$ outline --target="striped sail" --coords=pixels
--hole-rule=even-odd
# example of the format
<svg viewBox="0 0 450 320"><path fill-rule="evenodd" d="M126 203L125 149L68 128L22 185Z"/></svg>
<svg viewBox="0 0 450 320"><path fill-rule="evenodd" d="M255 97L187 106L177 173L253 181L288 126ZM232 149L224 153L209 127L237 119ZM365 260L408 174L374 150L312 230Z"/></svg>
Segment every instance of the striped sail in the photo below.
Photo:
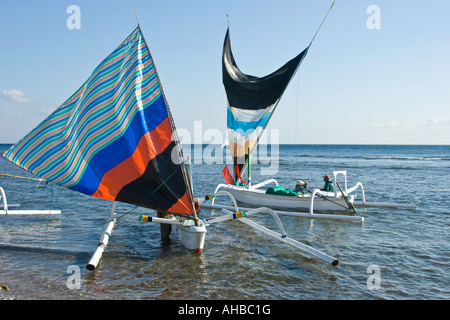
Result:
<svg viewBox="0 0 450 320"><path fill-rule="evenodd" d="M227 29L223 50L222 68L223 82L227 96L228 103L227 110L227 128L229 140L229 145L234 164L235 180L239 179L239 174L245 168L249 154L250 149L250 156L257 146L260 137L264 130L268 124L283 93L309 49L309 46L298 55L273 73L263 77L259 77L243 74L236 65L231 49L229 29Z"/></svg>
<svg viewBox="0 0 450 320"><path fill-rule="evenodd" d="M192 195L186 174L180 160L182 156L178 141L173 139L174 127L152 57L139 26L94 70L84 84L65 102L25 137L3 154L5 158L32 173L56 184L97 198L124 202L184 215L194 215Z"/></svg>

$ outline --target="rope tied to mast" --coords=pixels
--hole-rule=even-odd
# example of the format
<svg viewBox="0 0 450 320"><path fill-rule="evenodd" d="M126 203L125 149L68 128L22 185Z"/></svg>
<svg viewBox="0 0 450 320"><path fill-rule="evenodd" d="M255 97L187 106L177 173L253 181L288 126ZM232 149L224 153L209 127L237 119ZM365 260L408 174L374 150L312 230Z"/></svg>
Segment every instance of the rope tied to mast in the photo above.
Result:
<svg viewBox="0 0 450 320"><path fill-rule="evenodd" d="M334 0L330 8L322 21L314 35L309 45L309 47L310 47L315 38L325 21L328 16L328 15L334 6L335 2L335 0Z"/></svg>

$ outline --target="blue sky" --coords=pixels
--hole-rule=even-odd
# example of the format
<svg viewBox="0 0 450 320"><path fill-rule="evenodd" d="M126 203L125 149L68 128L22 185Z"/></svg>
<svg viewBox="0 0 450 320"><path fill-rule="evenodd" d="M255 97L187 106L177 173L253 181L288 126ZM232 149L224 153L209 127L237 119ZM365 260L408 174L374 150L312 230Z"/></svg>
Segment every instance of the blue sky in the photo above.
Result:
<svg viewBox="0 0 450 320"><path fill-rule="evenodd" d="M22 137L73 94L84 82L95 68L137 25L135 13L137 9L140 25L154 58L177 127L194 132L194 122L202 120L202 130L217 129L225 134L226 118L226 98L221 79L221 57L228 16L233 53L239 67L244 73L261 76L271 73L306 47L333 1L279 0L243 0L99 1L48 1L1 1L0 6L0 143L13 143ZM280 143L329 144L450 144L450 0L415 1L337 0L306 58L284 94L268 129L278 130ZM66 12L70 4L80 7L80 29L69 29L66 23L71 14ZM366 22L373 15L366 8L375 4L380 10L380 29L369 29Z"/></svg>

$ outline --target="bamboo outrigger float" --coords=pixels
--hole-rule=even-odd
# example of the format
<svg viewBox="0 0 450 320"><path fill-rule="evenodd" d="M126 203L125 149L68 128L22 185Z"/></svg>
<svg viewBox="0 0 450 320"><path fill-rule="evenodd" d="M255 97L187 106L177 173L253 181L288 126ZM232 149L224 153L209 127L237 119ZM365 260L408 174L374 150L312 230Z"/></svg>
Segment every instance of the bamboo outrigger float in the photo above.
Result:
<svg viewBox="0 0 450 320"><path fill-rule="evenodd" d="M52 210L54 209L46 210L25 210L15 209L11 210L10 208L15 208L20 207L20 204L8 204L6 196L6 193L2 187L0 187L0 201L1 199L0 208L0 215L57 215L61 214L61 210ZM14 177L17 178L22 178L20 177ZM4 175L6 174L1 174Z"/></svg>

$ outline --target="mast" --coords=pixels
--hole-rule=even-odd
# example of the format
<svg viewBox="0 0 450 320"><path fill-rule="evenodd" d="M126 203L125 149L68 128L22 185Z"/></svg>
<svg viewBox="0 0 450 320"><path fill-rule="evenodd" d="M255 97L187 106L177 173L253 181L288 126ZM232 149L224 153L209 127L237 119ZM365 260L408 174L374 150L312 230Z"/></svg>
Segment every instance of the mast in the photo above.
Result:
<svg viewBox="0 0 450 320"><path fill-rule="evenodd" d="M181 161L180 165L183 174L183 178L186 185L189 196L190 201L193 211L193 217L197 226L199 222L197 217L195 208L194 203L193 189L189 178L185 163L185 160L182 148L181 147L178 135L173 117L163 87L156 67L156 63L154 63L155 70L157 79L160 85L162 94L164 99L169 119L173 132L172 136L175 142L177 149L178 154ZM154 62L154 59L148 47L147 43L143 34L141 34L147 47L151 58ZM138 28L140 29L139 23Z"/></svg>

